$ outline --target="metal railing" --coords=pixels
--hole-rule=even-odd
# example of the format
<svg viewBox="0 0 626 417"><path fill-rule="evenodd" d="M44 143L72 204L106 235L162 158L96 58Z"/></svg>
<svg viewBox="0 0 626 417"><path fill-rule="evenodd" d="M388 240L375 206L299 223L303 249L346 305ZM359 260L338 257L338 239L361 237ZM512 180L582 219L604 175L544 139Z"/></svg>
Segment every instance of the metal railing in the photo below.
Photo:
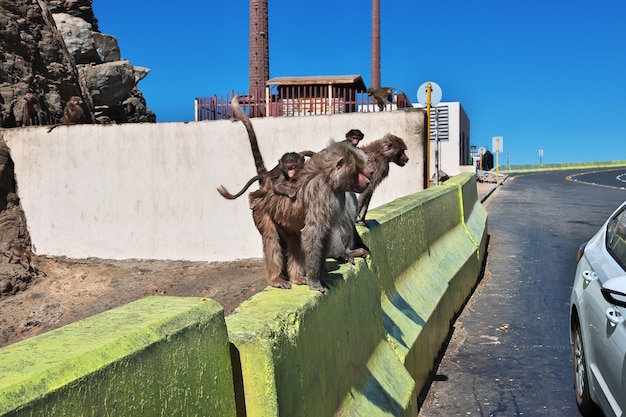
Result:
<svg viewBox="0 0 626 417"><path fill-rule="evenodd" d="M358 92L350 88L339 86L311 85L292 85L288 86L280 86L273 91L269 89L256 91L250 94L231 92L225 96L215 96L195 98L195 121L227 119L233 117L230 102L234 96L238 96L241 108L251 117L328 115L333 114L361 112L377 112L381 110L375 99L364 92ZM381 111L391 111L401 108L411 108L412 105L407 96L402 92L394 90L392 102L387 102Z"/></svg>

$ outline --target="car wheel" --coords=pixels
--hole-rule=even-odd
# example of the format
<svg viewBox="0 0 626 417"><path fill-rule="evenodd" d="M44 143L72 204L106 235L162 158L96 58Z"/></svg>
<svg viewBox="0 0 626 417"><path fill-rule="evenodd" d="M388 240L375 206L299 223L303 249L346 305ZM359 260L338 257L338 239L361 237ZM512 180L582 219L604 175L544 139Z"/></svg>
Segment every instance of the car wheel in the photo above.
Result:
<svg viewBox="0 0 626 417"><path fill-rule="evenodd" d="M575 390L577 405L580 412L584 415L591 415L597 411L597 408L591 399L589 391L587 368L586 360L583 346L583 342L579 323L576 323L572 331L573 345L572 350Z"/></svg>

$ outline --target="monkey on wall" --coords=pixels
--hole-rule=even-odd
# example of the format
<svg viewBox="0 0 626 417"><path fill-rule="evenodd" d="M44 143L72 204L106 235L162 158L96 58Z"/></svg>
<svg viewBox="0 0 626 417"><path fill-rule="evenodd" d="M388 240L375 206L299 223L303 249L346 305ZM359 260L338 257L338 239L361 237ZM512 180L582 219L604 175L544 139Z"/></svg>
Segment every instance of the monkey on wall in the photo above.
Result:
<svg viewBox="0 0 626 417"><path fill-rule="evenodd" d="M29 92L24 95L23 98L25 101L23 109L23 115L22 126L37 125L41 125L45 124L45 115L41 108L38 97L34 94Z"/></svg>
<svg viewBox="0 0 626 417"><path fill-rule="evenodd" d="M63 124L69 125L81 123L84 115L83 102L82 98L76 96L72 96L68 101L64 109L63 120Z"/></svg>
<svg viewBox="0 0 626 417"><path fill-rule="evenodd" d="M391 161L401 167L405 165L409 160L405 152L407 149L405 142L400 138L392 134L388 133L381 139L372 142L361 148L367 156L368 165L373 171L370 186L358 196L358 215L356 221L358 225L365 225L365 218L372 195L374 191L378 186L389 174L389 166Z"/></svg>
<svg viewBox="0 0 626 417"><path fill-rule="evenodd" d="M274 188L274 192L279 195L283 195L293 199L297 192L297 176L304 165L305 159L303 155L293 152L287 152L279 159L278 164L274 168L263 175L257 175L251 178L237 194L233 195L222 185L216 190L226 199L235 199L242 195L255 181L259 181L262 185L266 184L270 185Z"/></svg>
<svg viewBox="0 0 626 417"><path fill-rule="evenodd" d="M340 143L335 143L316 153L305 163L301 172L297 177L298 192L293 200L277 194L272 187L263 187L250 194L250 207L255 225L261 235L268 282L272 286L280 288L291 288L291 283L300 284L307 283L312 290L325 292L325 260L329 251L331 231L337 224L338 219L346 204L345 191L361 192L368 188L371 171L353 147ZM243 122L248 132L249 139L258 174L262 175L266 170L258 146L256 135L248 118L240 108L236 96L231 103L235 116Z"/></svg>
<svg viewBox="0 0 626 417"><path fill-rule="evenodd" d="M387 101L392 104L392 96L393 98L392 88L388 87L382 87L375 89L371 87L367 89L367 94L375 99L377 103L379 110L382 111L385 109Z"/></svg>
<svg viewBox="0 0 626 417"><path fill-rule="evenodd" d="M83 108L83 101L81 97L75 96L71 96L67 102L64 108L62 123L54 125L48 129L47 133L48 133L58 126L62 124L63 125L72 125L82 123L84 119L85 112Z"/></svg>

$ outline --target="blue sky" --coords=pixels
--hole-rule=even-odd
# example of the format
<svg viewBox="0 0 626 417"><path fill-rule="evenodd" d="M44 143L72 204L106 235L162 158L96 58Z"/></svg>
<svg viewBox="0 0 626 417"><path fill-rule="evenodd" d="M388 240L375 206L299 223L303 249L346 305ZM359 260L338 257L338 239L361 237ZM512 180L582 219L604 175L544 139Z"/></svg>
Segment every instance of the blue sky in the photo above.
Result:
<svg viewBox="0 0 626 417"><path fill-rule="evenodd" d="M491 148L492 136L504 137L503 164L508 154L511 164L539 163L539 149L543 149L543 163L589 161L626 160L626 2L619 0L606 1L482 0L421 1L417 0L381 0L381 85L401 87L415 103L417 88L426 81L434 81L441 87L444 101L460 101L471 120L471 145ZM160 122L193 120L193 99L198 97L248 91L248 0L171 2L158 0L92 0L100 31L117 37L123 57L135 65L151 68L151 73L137 85ZM368 86L371 79L371 2L364 0L294 2L290 0L269 0L270 76L360 74Z"/></svg>

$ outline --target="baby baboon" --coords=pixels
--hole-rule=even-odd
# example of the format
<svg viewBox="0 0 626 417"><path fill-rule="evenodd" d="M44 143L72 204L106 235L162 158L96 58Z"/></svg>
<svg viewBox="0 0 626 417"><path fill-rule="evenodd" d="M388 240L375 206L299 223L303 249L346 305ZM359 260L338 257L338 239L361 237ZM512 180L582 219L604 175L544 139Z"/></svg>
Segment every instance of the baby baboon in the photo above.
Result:
<svg viewBox="0 0 626 417"><path fill-rule="evenodd" d="M280 175L277 181L273 182L274 191L279 195L285 195L292 199L294 198L298 190L297 185L297 177L305 164L304 157L297 153L293 152L289 152L284 154L279 161L278 165L282 175Z"/></svg>
<svg viewBox="0 0 626 417"><path fill-rule="evenodd" d="M235 199L242 195L255 181L259 181L262 185L267 184L272 186L276 194L294 198L297 191L296 185L297 179L297 175L303 167L305 161L303 156L294 152L288 152L283 155L274 168L263 175L257 175L251 178L242 189L237 194L233 195L222 185L216 190L226 199Z"/></svg>
<svg viewBox="0 0 626 417"><path fill-rule="evenodd" d="M315 154L305 164L296 181L297 194L293 200L277 194L272 187L264 187L268 190L258 190L250 194L250 205L255 224L261 235L269 285L280 288L291 288L291 283L302 284L308 282L310 289L324 292L325 259L329 251L331 230L336 226L341 213L345 210L346 198L345 191L362 192L368 187L371 172L357 153L356 148L339 143L335 143ZM258 175L266 171L250 121L240 108L236 97L231 103L235 116L243 121L247 130ZM285 279L286 270L289 280ZM306 272L307 278L302 275Z"/></svg>
<svg viewBox="0 0 626 417"><path fill-rule="evenodd" d="M29 249L25 248L21 246L15 241L11 241L5 253L9 258L9 263L11 263L15 257L18 261L28 272L32 272L36 274L42 273L44 276L48 276L44 271L39 269L37 256Z"/></svg>
<svg viewBox="0 0 626 417"><path fill-rule="evenodd" d="M389 170L389 164L392 162L401 167L405 165L409 159L405 152L408 148L402 139L394 135L388 133L383 138L367 144L362 149L367 156L368 164L373 171L370 185L364 192L359 195L358 202L358 215L356 220L358 225L365 225L365 218L372 195L377 186L388 176Z"/></svg>
<svg viewBox="0 0 626 417"><path fill-rule="evenodd" d="M356 129L352 129L346 133L345 137L346 137L345 141L356 147L359 143L364 137L364 135L360 130Z"/></svg>
<svg viewBox="0 0 626 417"><path fill-rule="evenodd" d="M44 113L41 109L38 97L32 93L26 93L23 98L25 102L23 110L23 117L22 126L37 125L41 125L45 124L45 117Z"/></svg>
<svg viewBox="0 0 626 417"><path fill-rule="evenodd" d="M392 104L392 97L393 95L391 87L382 87L375 89L371 87L367 89L367 95L374 97L378 105L380 111L384 111L387 101Z"/></svg>

